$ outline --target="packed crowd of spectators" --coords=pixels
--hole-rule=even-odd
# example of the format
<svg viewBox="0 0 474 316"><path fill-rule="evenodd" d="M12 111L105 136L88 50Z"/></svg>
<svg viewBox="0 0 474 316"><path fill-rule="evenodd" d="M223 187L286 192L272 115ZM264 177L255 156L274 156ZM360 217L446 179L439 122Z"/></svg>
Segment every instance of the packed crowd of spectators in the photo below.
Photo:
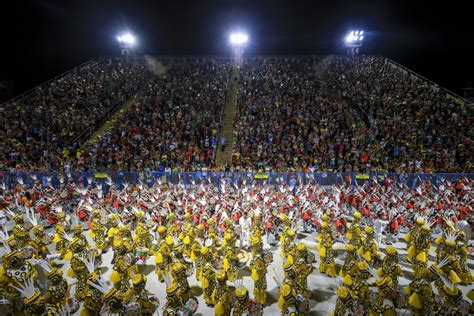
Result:
<svg viewBox="0 0 474 316"><path fill-rule="evenodd" d="M72 143L83 131L95 128L97 123L106 115L108 110L117 103L122 102L136 92L148 75L145 66L132 63L124 63L119 60L100 60L85 65L56 80L36 88L29 94L23 98L14 102L4 104L1 109L3 118L3 127L0 135L1 143L0 170L57 170L66 167L74 167L73 163L87 158L87 154L80 151L77 143Z"/></svg>
<svg viewBox="0 0 474 316"><path fill-rule="evenodd" d="M314 170L351 171L354 166L355 149L362 137L357 127L361 121L343 98L336 85L325 77L324 60L308 59L285 59L267 60L263 59L244 64L241 71L238 107L239 112L235 122L235 136L232 170L261 169L269 168L276 171L303 171Z"/></svg>
<svg viewBox="0 0 474 316"><path fill-rule="evenodd" d="M398 172L468 172L473 170L472 159L474 151L472 140L473 135L472 122L472 105L468 105L448 95L440 89L434 89L431 84L418 78L386 61L384 57L364 57L353 60L349 58L332 58L330 69L331 76L340 83L346 98L363 110L371 123L365 138L365 144L358 149L367 156L367 166L371 168L383 161L392 170Z"/></svg>
<svg viewBox="0 0 474 316"><path fill-rule="evenodd" d="M438 90L433 90L431 84L421 80L389 64L381 57L367 57L357 58L329 57L324 59L272 59L247 62L242 66L238 106L239 112L235 122L232 170L306 171L310 170L343 171L420 172L447 172L472 171L472 163L469 159L473 155L471 117L468 106Z"/></svg>
<svg viewBox="0 0 474 316"><path fill-rule="evenodd" d="M258 58L246 61L241 65L231 164L225 168L230 171L266 170L270 171L419 172L472 172L472 108L431 85L394 66L381 57L328 57L324 58ZM61 170L184 171L216 169L215 158L220 142L220 127L231 68L229 62L203 58L197 61L152 65L146 62L126 62L119 60L101 60L74 70L65 76L36 88L24 98L1 106L4 127L0 136L0 170ZM77 137L83 132L96 130L115 105L122 104L138 91L137 96L131 105L118 114L118 123L103 133L97 142L77 143Z"/></svg>
<svg viewBox="0 0 474 316"><path fill-rule="evenodd" d="M120 114L118 124L101 136L100 140L93 147L89 148L91 160L97 170L115 170L148 171L155 170L184 171L199 170L204 167L212 167L215 159L215 153L218 143L218 135L230 68L230 63L208 60L202 60L197 63L178 63L169 65L163 75L157 77L151 81L129 109Z"/></svg>

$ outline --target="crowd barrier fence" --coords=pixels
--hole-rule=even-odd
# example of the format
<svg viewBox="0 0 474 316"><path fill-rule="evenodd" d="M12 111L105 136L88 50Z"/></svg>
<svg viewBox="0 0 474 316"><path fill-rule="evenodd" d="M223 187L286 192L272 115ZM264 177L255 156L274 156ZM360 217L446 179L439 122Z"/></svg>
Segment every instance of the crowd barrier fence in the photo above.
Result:
<svg viewBox="0 0 474 316"><path fill-rule="evenodd" d="M367 173L345 172L312 172L308 173L302 172L172 172L122 172L118 171L108 172L73 172L68 175L51 172L16 172L0 171L0 180L7 188L12 189L20 179L28 188L32 188L36 179L45 187L50 180L52 186L58 188L61 184L60 180L62 177L64 185L71 182L80 185L102 185L107 190L107 178L111 179L113 183L122 188L124 183L133 184L143 183L152 186L158 181L169 184L177 185L181 184L185 188L190 188L194 186L198 186L203 183L213 185L221 189L224 181L235 187L239 187L244 183L251 186L260 186L264 185L277 186L285 183L291 187L300 184L316 183L323 186L331 186L337 184L353 187L361 186L397 184L401 186L406 186L413 189L425 181L429 181L433 185L438 186L444 181L454 182L463 177L474 181L474 173L431 173L427 174L407 173L385 173L371 172Z"/></svg>

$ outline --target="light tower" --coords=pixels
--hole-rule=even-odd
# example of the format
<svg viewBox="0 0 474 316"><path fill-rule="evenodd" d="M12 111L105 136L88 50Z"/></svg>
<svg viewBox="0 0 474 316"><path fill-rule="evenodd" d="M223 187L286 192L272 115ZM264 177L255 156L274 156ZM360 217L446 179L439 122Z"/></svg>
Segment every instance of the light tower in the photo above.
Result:
<svg viewBox="0 0 474 316"><path fill-rule="evenodd" d="M119 43L119 46L121 50L121 54L126 57L129 57L133 51L133 49L136 43L136 39L135 36L128 32L123 34L116 37Z"/></svg>
<svg viewBox="0 0 474 316"><path fill-rule="evenodd" d="M347 53L353 57L359 53L359 49L362 45L362 42L364 38L364 31L362 30L352 30L346 35L345 39L345 43L347 48Z"/></svg>
<svg viewBox="0 0 474 316"><path fill-rule="evenodd" d="M232 44L233 51L232 51L234 63L240 66L241 62L244 48L246 45L248 41L248 36L246 33L240 32L235 32L230 34L229 39L231 46Z"/></svg>

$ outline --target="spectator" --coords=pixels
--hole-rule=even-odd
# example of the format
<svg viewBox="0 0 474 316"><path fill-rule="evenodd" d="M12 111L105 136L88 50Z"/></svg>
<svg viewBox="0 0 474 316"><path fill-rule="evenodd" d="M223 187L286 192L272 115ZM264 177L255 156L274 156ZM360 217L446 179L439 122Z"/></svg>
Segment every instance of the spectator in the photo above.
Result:
<svg viewBox="0 0 474 316"><path fill-rule="evenodd" d="M223 152L225 149L225 138L223 135L221 138L221 146Z"/></svg>

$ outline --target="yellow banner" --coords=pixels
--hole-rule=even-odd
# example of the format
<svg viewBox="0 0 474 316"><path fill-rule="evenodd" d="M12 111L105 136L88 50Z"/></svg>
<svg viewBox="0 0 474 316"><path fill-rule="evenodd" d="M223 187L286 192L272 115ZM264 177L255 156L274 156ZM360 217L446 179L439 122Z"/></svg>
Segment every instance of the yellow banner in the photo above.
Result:
<svg viewBox="0 0 474 316"><path fill-rule="evenodd" d="M254 177L256 179L268 179L268 174L266 173L256 173Z"/></svg>
<svg viewBox="0 0 474 316"><path fill-rule="evenodd" d="M96 175L95 173L95 178L98 179L104 179L108 177L108 174L106 173L97 173Z"/></svg>
<svg viewBox="0 0 474 316"><path fill-rule="evenodd" d="M356 179L364 179L366 180L370 178L370 175L368 174L356 174Z"/></svg>

